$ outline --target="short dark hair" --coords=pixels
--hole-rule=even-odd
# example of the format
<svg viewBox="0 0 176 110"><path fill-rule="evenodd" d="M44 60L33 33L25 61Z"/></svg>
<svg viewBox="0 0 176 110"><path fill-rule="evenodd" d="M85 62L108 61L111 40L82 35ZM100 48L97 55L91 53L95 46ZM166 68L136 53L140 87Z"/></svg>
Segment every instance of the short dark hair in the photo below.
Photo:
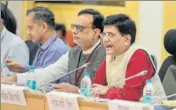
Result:
<svg viewBox="0 0 176 110"><path fill-rule="evenodd" d="M83 9L85 10L81 10L78 14L78 16L85 14L89 14L93 15L93 27L96 28L100 29L101 32L103 32L103 23L104 17L101 13L96 10L92 9Z"/></svg>
<svg viewBox="0 0 176 110"><path fill-rule="evenodd" d="M115 26L119 31L121 35L125 35L129 34L131 37L131 43L132 45L135 41L136 33L136 27L135 23L128 15L124 14L114 14L116 15L111 15L106 18L103 23L105 25L103 26L110 25L115 25Z"/></svg>
<svg viewBox="0 0 176 110"><path fill-rule="evenodd" d="M52 11L45 7L39 6L40 7L35 7L31 9L27 10L26 14L27 16L32 13L34 13L34 20L41 21L45 22L46 23L53 29L55 29L55 20L54 15Z"/></svg>
<svg viewBox="0 0 176 110"><path fill-rule="evenodd" d="M7 6L7 4L5 6L2 2L1 4L1 17L4 21L4 25L7 29L8 30L13 33L16 34L17 26L17 22L15 17L12 12ZM5 2L7 3L9 2Z"/></svg>
<svg viewBox="0 0 176 110"><path fill-rule="evenodd" d="M57 30L61 31L62 35L62 37L64 37L65 39L66 35L66 28L64 24L62 24L56 23L55 28L56 31L59 31Z"/></svg>

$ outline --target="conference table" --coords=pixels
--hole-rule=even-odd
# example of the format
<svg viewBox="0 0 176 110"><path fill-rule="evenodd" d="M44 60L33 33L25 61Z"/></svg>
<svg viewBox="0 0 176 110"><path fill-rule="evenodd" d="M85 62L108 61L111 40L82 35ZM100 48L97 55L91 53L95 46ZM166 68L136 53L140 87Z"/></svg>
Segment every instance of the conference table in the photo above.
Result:
<svg viewBox="0 0 176 110"><path fill-rule="evenodd" d="M40 95L28 92L29 93L25 93L26 100L27 104L27 106L13 105L14 104L1 103L1 106L2 110L49 110L48 104L45 96L44 95ZM79 108L81 110L108 110L108 107L106 103L91 102L82 100L78 100Z"/></svg>
<svg viewBox="0 0 176 110"><path fill-rule="evenodd" d="M26 106L15 105L11 104L3 103L1 101L1 106L2 110L49 110L49 109L46 96L45 95L37 94L29 92L26 92L25 95L26 100L27 104ZM108 110L108 103L106 102L102 102L88 101L80 99L78 99L79 110ZM148 108L147 108L143 110L154 110L155 107L152 107L153 109L149 108L151 109ZM160 107L157 108L159 109L155 109L155 110L165 110L167 109L160 109L158 108L162 108Z"/></svg>

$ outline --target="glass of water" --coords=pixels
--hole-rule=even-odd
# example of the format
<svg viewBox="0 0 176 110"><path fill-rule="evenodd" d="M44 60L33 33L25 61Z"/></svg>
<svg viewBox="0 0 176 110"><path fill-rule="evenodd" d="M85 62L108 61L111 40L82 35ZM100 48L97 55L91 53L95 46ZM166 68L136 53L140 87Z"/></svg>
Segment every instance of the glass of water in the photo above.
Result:
<svg viewBox="0 0 176 110"><path fill-rule="evenodd" d="M37 87L37 90L41 91L43 94L47 94L46 93L51 91L55 89L52 87L53 83L44 83L40 85Z"/></svg>
<svg viewBox="0 0 176 110"><path fill-rule="evenodd" d="M95 89L91 88L90 91L89 97L94 101L98 101L99 99L100 93L99 95L100 91L99 89Z"/></svg>

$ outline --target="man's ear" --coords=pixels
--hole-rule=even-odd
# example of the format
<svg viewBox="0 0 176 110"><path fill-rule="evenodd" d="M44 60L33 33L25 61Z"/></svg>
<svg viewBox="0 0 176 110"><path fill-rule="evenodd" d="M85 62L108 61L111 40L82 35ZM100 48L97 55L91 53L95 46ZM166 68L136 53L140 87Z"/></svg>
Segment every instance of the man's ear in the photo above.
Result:
<svg viewBox="0 0 176 110"><path fill-rule="evenodd" d="M43 23L42 26L44 32L46 32L49 27L48 27L47 23Z"/></svg>
<svg viewBox="0 0 176 110"><path fill-rule="evenodd" d="M125 44L126 46L130 44L131 42L131 35L127 34L129 35L125 35L126 40L125 38Z"/></svg>
<svg viewBox="0 0 176 110"><path fill-rule="evenodd" d="M100 29L94 29L94 33L95 31L94 35L94 39L99 39L100 33L101 33Z"/></svg>

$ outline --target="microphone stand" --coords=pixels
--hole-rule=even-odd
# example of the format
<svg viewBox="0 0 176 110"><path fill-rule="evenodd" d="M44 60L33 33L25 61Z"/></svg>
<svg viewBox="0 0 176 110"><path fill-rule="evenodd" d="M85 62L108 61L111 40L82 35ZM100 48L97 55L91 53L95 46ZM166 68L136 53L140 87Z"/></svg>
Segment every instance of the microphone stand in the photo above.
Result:
<svg viewBox="0 0 176 110"><path fill-rule="evenodd" d="M108 86L108 87L113 86L123 81L126 81L134 78L139 76L143 76L147 74L147 72L149 71L145 70L143 71L142 71L139 73L135 75L131 76L127 78L116 82L109 85Z"/></svg>
<svg viewBox="0 0 176 110"><path fill-rule="evenodd" d="M71 71L69 71L69 72L58 77L57 79L59 79L70 74L75 71L79 70L79 69L87 67L90 63L88 63L90 62L86 63L79 67ZM43 83L42 85L41 83L39 87L36 87L39 89L44 88L48 88L49 91L53 89L52 86L53 83ZM48 87L43 87L46 85Z"/></svg>

